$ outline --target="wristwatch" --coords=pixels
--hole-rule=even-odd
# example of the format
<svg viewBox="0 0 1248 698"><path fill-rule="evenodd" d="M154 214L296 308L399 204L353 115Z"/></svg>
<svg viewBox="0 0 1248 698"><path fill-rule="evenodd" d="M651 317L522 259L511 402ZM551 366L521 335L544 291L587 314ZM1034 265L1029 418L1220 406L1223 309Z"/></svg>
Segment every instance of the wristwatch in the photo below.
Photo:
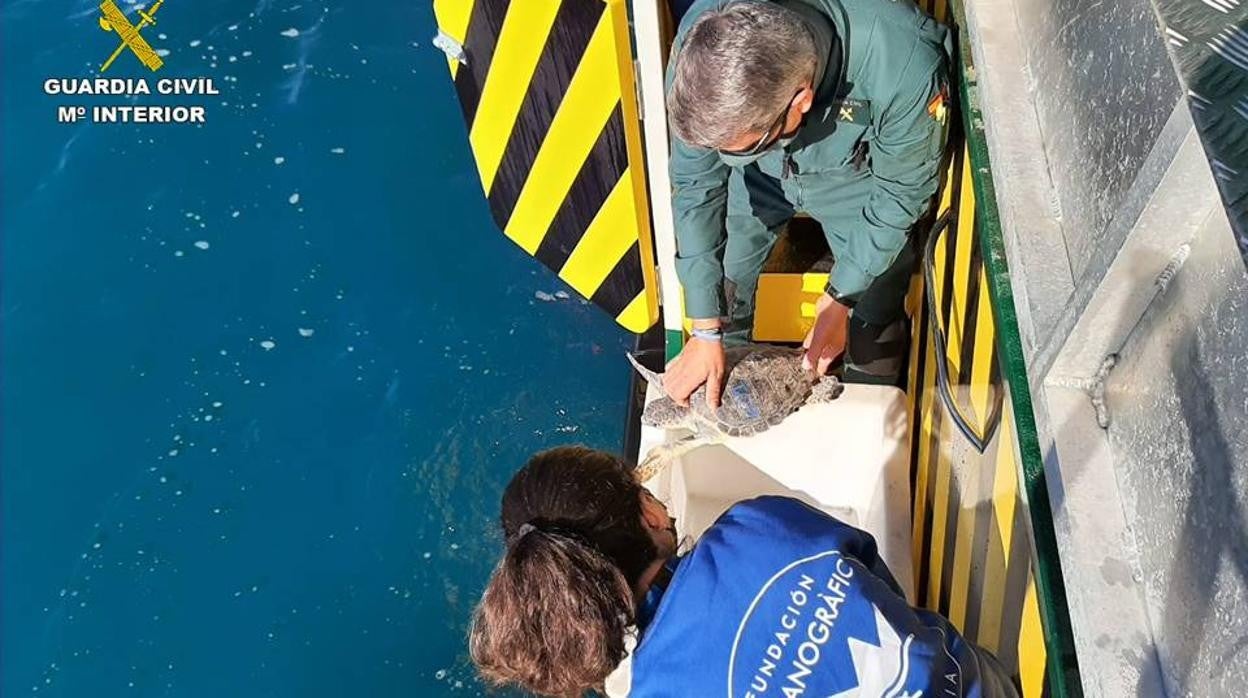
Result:
<svg viewBox="0 0 1248 698"><path fill-rule="evenodd" d="M858 295L843 295L837 290L829 280L824 289L825 293L842 305L848 308L853 308L858 300Z"/></svg>

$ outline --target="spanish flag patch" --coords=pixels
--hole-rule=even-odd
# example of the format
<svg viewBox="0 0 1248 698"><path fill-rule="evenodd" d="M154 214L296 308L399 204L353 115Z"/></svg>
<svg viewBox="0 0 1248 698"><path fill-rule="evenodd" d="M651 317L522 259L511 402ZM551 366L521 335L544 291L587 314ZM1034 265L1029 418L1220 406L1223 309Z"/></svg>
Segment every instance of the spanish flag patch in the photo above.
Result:
<svg viewBox="0 0 1248 698"><path fill-rule="evenodd" d="M932 97L927 106L927 110L930 116L939 123L943 125L947 122L949 97L947 84L942 84L938 92Z"/></svg>

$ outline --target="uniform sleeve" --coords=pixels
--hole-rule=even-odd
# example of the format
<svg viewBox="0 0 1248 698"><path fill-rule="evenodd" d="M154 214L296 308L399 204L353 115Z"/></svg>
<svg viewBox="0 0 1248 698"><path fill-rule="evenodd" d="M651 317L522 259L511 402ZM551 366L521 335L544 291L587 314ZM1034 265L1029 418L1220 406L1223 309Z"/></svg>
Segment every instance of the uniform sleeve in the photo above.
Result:
<svg viewBox="0 0 1248 698"><path fill-rule="evenodd" d="M914 61L932 54L921 50L916 53L892 103L885 107L877 132L870 144L872 190L865 206L842 223L849 244L831 273L828 286L839 296L853 301L893 263L905 243L908 232L925 210L938 185L940 165L947 137L946 118L943 113L929 114L929 103L947 88L947 67L942 57L924 60L925 68L913 69Z"/></svg>
<svg viewBox="0 0 1248 698"><path fill-rule="evenodd" d="M720 317L726 313L723 289L723 256L726 237L725 224L729 168L714 151L690 146L673 136L669 166L673 189L672 197L677 248L676 269L683 289L686 316L697 319Z"/></svg>

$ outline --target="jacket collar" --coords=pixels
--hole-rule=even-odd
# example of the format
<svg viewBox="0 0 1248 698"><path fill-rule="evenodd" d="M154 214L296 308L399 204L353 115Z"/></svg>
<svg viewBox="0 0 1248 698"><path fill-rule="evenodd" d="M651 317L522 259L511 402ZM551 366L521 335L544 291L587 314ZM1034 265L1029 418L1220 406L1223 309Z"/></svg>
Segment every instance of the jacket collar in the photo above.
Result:
<svg viewBox="0 0 1248 698"><path fill-rule="evenodd" d="M843 75L843 48L835 24L824 12L803 0L777 0L777 4L795 12L803 18L814 39L817 62L814 82L815 88L815 101L820 104L838 98Z"/></svg>

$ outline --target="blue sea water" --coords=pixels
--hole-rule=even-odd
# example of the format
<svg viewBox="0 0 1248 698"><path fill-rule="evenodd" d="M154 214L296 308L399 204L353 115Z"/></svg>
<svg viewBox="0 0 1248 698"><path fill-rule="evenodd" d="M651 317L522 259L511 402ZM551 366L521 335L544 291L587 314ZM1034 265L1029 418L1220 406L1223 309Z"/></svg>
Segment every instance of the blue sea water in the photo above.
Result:
<svg viewBox="0 0 1248 698"><path fill-rule="evenodd" d="M502 545L495 530L498 496L510 473L535 449L572 441L618 449L624 417L629 335L577 299L540 300L563 286L495 231L480 190L443 56L429 44L436 27L428 3L349 3L342 0L167 1L144 36L169 55L157 76L123 53L110 77L210 77L223 94L215 97L138 97L135 104L203 104L205 125L58 124L57 106L128 103L125 98L47 96L46 78L92 77L117 40L99 29L95 0L4 0L0 5L3 83L0 314L3 603L0 688L5 696L427 696L480 694L464 649L467 618Z"/></svg>

